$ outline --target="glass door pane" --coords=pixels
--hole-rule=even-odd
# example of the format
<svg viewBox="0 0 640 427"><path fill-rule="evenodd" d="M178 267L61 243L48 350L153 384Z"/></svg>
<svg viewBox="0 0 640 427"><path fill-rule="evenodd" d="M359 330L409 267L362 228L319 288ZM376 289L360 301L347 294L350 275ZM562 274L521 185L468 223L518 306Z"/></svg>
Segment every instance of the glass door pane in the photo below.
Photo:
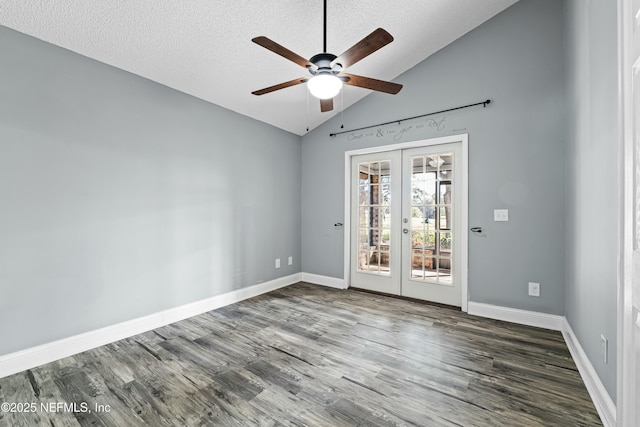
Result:
<svg viewBox="0 0 640 427"><path fill-rule="evenodd" d="M358 271L363 272L388 276L390 272L391 236L391 173L391 162L387 160L358 163L357 168L359 174L358 185L358 235L357 239L358 245Z"/></svg>
<svg viewBox="0 0 640 427"><path fill-rule="evenodd" d="M442 153L431 155L416 155L411 157L409 162L411 166L410 193L411 197L410 212L411 258L412 256L410 279L415 280L428 281L448 285L452 285L451 276L452 252L453 237L451 220L453 213L452 199L454 188L453 171L453 153Z"/></svg>

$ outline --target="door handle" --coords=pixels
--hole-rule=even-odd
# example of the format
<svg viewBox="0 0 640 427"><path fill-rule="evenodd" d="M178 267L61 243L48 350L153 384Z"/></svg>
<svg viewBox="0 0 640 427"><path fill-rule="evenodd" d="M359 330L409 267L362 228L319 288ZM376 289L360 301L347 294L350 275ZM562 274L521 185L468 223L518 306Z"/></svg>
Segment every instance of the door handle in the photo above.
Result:
<svg viewBox="0 0 640 427"><path fill-rule="evenodd" d="M482 233L482 227L472 227L470 230L471 232L476 233Z"/></svg>
<svg viewBox="0 0 640 427"><path fill-rule="evenodd" d="M402 232L405 234L408 234L409 230L407 228L403 228Z"/></svg>

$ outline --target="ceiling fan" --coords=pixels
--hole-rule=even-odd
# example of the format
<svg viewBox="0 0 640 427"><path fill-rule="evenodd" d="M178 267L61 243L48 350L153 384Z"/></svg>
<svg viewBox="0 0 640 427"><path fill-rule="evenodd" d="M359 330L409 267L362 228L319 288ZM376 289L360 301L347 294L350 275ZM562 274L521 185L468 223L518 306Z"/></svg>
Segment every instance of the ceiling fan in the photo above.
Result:
<svg viewBox="0 0 640 427"><path fill-rule="evenodd" d="M320 99L321 112L333 111L333 98L337 95L344 84L392 94L397 94L402 88L401 84L345 73L344 69L353 65L364 58L393 41L393 37L381 27L375 30L339 56L327 52L327 0L324 0L324 26L323 53L316 54L308 60L264 36L255 37L251 41L307 69L312 77L302 77L252 92L255 95L262 95L299 84L306 83L311 94Z"/></svg>

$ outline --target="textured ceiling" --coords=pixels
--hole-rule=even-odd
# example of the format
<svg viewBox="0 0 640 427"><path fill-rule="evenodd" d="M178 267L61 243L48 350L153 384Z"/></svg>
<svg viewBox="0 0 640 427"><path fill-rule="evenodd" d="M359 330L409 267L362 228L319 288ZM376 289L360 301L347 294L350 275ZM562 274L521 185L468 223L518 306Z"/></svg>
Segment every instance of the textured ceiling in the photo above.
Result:
<svg viewBox="0 0 640 427"><path fill-rule="evenodd" d="M299 135L305 134L307 126L312 129L339 112L342 103L336 102L334 112L320 113L318 100L313 98L308 109L306 86L300 85L261 96L251 95L251 91L309 74L304 69L251 42L252 37L264 35L307 59L322 51L322 0L283 0L277 1L235 0L0 0L0 24L78 53L133 73ZM338 55L378 27L382 27L394 36L394 41L347 70L352 73L384 80L391 80L517 1L513 0L357 0L347 1L328 0L328 51ZM344 109L372 92L360 88L347 86L344 90ZM412 90L405 86L402 91Z"/></svg>

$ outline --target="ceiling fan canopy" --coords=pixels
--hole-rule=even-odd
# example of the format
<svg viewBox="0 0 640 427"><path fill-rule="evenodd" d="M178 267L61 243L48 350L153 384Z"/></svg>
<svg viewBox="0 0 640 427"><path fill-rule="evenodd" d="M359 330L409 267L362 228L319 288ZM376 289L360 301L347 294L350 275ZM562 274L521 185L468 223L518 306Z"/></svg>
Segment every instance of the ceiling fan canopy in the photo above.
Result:
<svg viewBox="0 0 640 427"><path fill-rule="evenodd" d="M283 46L264 36L255 37L251 41L307 69L311 76L299 78L251 92L255 95L261 95L304 83L306 83L311 94L320 99L321 111L324 112L333 110L333 99L339 92L344 84L396 95L402 88L401 84L345 73L344 69L353 65L393 41L393 37L386 31L381 28L376 29L339 56L326 52L326 0L324 0L324 52L307 59L291 51Z"/></svg>

